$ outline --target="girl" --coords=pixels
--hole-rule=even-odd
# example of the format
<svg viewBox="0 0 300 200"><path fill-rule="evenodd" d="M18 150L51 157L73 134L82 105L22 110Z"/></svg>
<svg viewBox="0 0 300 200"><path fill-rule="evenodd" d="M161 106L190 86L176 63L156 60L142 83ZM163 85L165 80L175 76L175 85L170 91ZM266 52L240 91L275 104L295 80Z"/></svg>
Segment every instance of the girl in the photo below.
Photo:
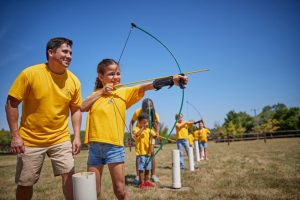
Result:
<svg viewBox="0 0 300 200"><path fill-rule="evenodd" d="M126 88L114 89L121 81L121 74L119 64L115 61L111 59L104 59L98 64L97 69L98 75L96 79L95 88L94 92L81 104L81 111L88 111L87 125L86 130L85 143L89 143L90 146L87 164L87 171L96 173L97 194L100 195L101 187L101 178L104 165L108 165L113 185L113 189L115 194L118 199L129 199L125 189L124 166L124 158L125 154L124 147L124 133L126 110L131 106L139 101L144 95L145 91L156 89L159 89L165 86L169 86L174 84L178 85L182 82L187 85L188 79L186 76L177 75L155 80L151 83L147 83Z"/></svg>
<svg viewBox="0 0 300 200"><path fill-rule="evenodd" d="M210 135L210 133L209 129L206 128L204 124L204 121L202 120L200 120L199 125L200 129L199 130L199 144L201 151L201 159L208 160L207 153L207 145L208 139L207 137L209 133Z"/></svg>

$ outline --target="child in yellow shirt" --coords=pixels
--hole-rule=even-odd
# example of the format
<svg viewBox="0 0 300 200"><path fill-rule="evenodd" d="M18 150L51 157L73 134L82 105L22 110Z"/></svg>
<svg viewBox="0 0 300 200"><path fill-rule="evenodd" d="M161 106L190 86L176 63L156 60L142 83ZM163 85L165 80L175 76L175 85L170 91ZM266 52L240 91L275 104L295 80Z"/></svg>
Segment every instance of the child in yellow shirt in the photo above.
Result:
<svg viewBox="0 0 300 200"><path fill-rule="evenodd" d="M156 132L148 127L149 119L149 117L147 113L141 113L138 118L138 123L137 127L133 130L133 134L135 138L136 143L136 147L135 149L137 158L138 172L140 183L139 188L144 189L148 187L155 187L155 184L150 181L149 178L149 171L151 170L152 166L151 161L147 163L147 162L150 158L152 154L151 149L151 140L157 136Z"/></svg>
<svg viewBox="0 0 300 200"><path fill-rule="evenodd" d="M180 168L183 169L184 169L184 164L183 149L185 150L187 155L188 155L189 150L188 139L188 127L190 127L193 123L193 121L183 121L183 115L181 114L176 114L175 118L177 119L176 128L176 140L177 148L179 149L180 153Z"/></svg>
<svg viewBox="0 0 300 200"><path fill-rule="evenodd" d="M205 160L208 160L207 153L207 147L208 137L207 137L210 133L209 129L206 128L204 124L204 121L202 120L200 120L199 125L200 129L199 136L199 143L201 151L201 158ZM202 155L202 151L203 153L205 155Z"/></svg>

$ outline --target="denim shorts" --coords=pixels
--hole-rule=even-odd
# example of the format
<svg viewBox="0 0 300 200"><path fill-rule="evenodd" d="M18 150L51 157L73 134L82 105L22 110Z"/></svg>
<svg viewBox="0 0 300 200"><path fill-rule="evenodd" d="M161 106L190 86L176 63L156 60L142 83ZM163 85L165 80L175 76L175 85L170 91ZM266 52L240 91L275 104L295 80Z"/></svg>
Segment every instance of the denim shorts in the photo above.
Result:
<svg viewBox="0 0 300 200"><path fill-rule="evenodd" d="M207 148L208 144L207 146L207 142L199 142L199 147L202 148Z"/></svg>
<svg viewBox="0 0 300 200"><path fill-rule="evenodd" d="M92 142L90 143L88 159L87 164L89 166L96 166L114 163L124 163L125 157L125 151L123 146L118 146L110 144L96 142Z"/></svg>
<svg viewBox="0 0 300 200"><path fill-rule="evenodd" d="M137 156L137 158L138 170L141 171L147 170L151 170L152 166L151 168L152 165L151 160L149 163L150 157L148 156L139 155L141 156ZM146 162L148 162L147 166L145 167Z"/></svg>

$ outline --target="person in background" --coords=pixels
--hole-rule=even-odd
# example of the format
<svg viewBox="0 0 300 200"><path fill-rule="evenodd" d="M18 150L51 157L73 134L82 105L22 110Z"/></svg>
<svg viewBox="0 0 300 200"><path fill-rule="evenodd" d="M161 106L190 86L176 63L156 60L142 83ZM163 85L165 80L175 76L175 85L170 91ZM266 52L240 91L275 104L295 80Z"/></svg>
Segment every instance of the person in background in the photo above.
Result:
<svg viewBox="0 0 300 200"><path fill-rule="evenodd" d="M208 135L210 134L210 130L205 127L204 122L203 120L200 120L199 125L200 129L199 130L199 143L201 151L201 159L204 160L208 160L207 153L207 149Z"/></svg>
<svg viewBox="0 0 300 200"><path fill-rule="evenodd" d="M38 181L44 160L46 155L50 158L55 176L61 176L62 180L62 186L65 199L73 200L72 179L72 175L74 172L74 160L73 156L79 153L81 148L80 135L80 128L82 115L79 109L82 101L81 96L81 84L75 75L67 69L72 61L72 41L66 38L58 37L49 40L46 47L46 52L47 62L31 66L23 70L18 76L9 90L6 105L6 111L7 119L12 136L11 145L12 152L17 154L17 164L15 181L17 185L16 194L16 199L31 199L33 194L33 185ZM68 127L69 112L71 116L74 134L74 139L72 144L70 140L70 131ZM22 102L22 113L20 125L18 125L18 107Z"/></svg>
<svg viewBox="0 0 300 200"><path fill-rule="evenodd" d="M154 130L149 128L149 115L146 113L141 113L138 118L138 124L134 130L133 131L133 135L135 139L136 143L135 152L136 152L138 168L138 173L140 182L139 186L142 190L148 187L155 187L155 184L150 181L149 178L149 171L150 171L152 167L151 161L152 160L148 161L150 158L152 154L152 148L150 143L153 138L156 138L157 134Z"/></svg>
<svg viewBox="0 0 300 200"><path fill-rule="evenodd" d="M159 135L160 127L159 121L159 116L157 112L155 110L153 101L149 98L145 98L142 103L142 107L136 110L133 115L130 124L130 131L132 136L133 134L133 129L134 125L138 118L138 117L142 112L151 114L152 128L156 133L158 135ZM154 182L159 182L159 178L156 175L156 161L155 156L152 160L151 175L151 180ZM137 160L136 163L136 171L135 184L137 185L139 184L138 167ZM151 141L151 151L153 154L154 150L155 142L155 138L154 137ZM137 121L137 125L138 127L138 123ZM149 111L150 109L150 113Z"/></svg>
<svg viewBox="0 0 300 200"><path fill-rule="evenodd" d="M181 114L176 114L175 118L177 119L176 128L176 143L178 148L180 152L180 165L181 169L184 169L184 161L183 152L183 148L185 149L187 156L189 151L188 138L188 130L189 126L193 125L193 121L183 121L183 115Z"/></svg>

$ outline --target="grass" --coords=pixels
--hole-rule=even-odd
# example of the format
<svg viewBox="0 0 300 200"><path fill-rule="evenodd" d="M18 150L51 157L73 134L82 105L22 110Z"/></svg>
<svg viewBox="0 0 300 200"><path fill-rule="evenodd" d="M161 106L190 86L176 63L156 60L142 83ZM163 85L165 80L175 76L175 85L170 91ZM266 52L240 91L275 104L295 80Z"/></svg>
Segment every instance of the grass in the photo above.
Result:
<svg viewBox="0 0 300 200"><path fill-rule="evenodd" d="M210 142L208 148L208 156L210 160L198 162L199 168L195 171L183 170L181 174L182 186L189 189L185 191L166 191L161 188L171 186L172 182L172 165L171 150L177 147L173 144L167 144L157 156L157 174L161 181L160 187L153 189L145 190L141 190L131 184L127 184L127 189L130 199L174 199L178 200L189 199L217 199L235 199L250 200L255 199L259 200L278 199L286 200L291 199L300 199L300 138L291 138L287 139L278 139L268 140L266 144L261 140L255 141L237 142L231 143L228 147L227 143L216 143ZM46 159L39 182L34 187L34 192L33 199L39 199L56 200L63 199L60 177L53 177L52 170L49 159ZM15 199L15 188L14 179L16 156L11 155L9 156L0 156L0 199ZM97 199L115 199L112 188L110 176L107 167L105 167L102 183L102 195ZM127 177L134 174L134 170L135 156L133 147L132 152L126 149L126 161L125 165ZM87 151L82 151L75 159L76 171L79 172L86 170ZM188 165L187 155L185 156L186 167Z"/></svg>

